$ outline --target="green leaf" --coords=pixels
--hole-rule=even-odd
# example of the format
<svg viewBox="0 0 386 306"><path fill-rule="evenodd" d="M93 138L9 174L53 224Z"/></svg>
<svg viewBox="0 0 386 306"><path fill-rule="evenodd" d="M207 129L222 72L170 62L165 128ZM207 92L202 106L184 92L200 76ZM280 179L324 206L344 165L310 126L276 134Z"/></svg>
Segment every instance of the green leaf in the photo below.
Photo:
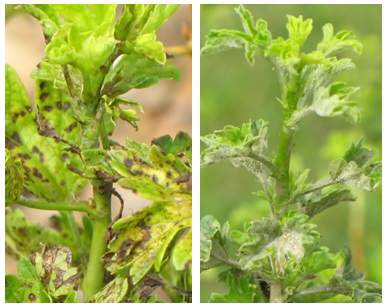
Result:
<svg viewBox="0 0 386 306"><path fill-rule="evenodd" d="M300 62L299 53L299 45L295 42L289 39L285 40L282 36L272 40L272 42L267 48L264 54L267 57L274 58L280 68L284 70L288 70L290 74L297 74L294 66Z"/></svg>
<svg viewBox="0 0 386 306"><path fill-rule="evenodd" d="M58 29L58 17L54 9L53 10L51 5L46 5L42 4L38 5L24 4L17 7L17 10L24 12L29 14L35 18L41 23L46 40L49 40L55 33Z"/></svg>
<svg viewBox="0 0 386 306"><path fill-rule="evenodd" d="M113 36L114 28L114 22L116 5L85 5L53 5L59 16L63 18L63 23L55 34L46 48L46 57L49 62L62 65L67 64L72 65L80 70L83 76L84 86L83 95L85 100L89 101L98 90L103 79L104 75L102 67L112 53L116 43Z"/></svg>
<svg viewBox="0 0 386 306"><path fill-rule="evenodd" d="M351 144L350 148L347 150L344 156L344 160L347 162L353 161L354 162L360 167L362 167L366 165L372 158L374 154L373 153L370 149L363 147L363 141L361 140L357 142L352 144Z"/></svg>
<svg viewBox="0 0 386 306"><path fill-rule="evenodd" d="M205 263L209 261L211 255L212 249L212 239L219 233L220 233L221 226L219 222L212 216L211 215L207 215L201 219L200 228L200 261Z"/></svg>
<svg viewBox="0 0 386 306"><path fill-rule="evenodd" d="M154 5L154 8L146 21L143 28L142 27L141 33L145 34L148 33L155 31L174 14L177 9L178 9L179 5L173 4L156 4L158 5Z"/></svg>
<svg viewBox="0 0 386 306"><path fill-rule="evenodd" d="M93 31L101 33L110 32L112 26L112 22L115 17L116 4L95 4L91 5L85 4L73 4L67 5L57 4L53 6L54 8L63 19L65 24L70 24L84 32L89 31Z"/></svg>
<svg viewBox="0 0 386 306"><path fill-rule="evenodd" d="M43 226L39 224L32 224L27 221L22 211L18 209L12 209L6 208L5 215L6 224L5 228L6 238L6 244L8 252L12 253L18 256L27 256L34 252L36 252L41 249L41 244L43 243L50 246L58 244L74 247L74 245L70 238L64 238L60 232Z"/></svg>
<svg viewBox="0 0 386 306"><path fill-rule="evenodd" d="M327 24L323 26L323 37L322 41L318 44L317 49L327 56L332 55L347 49L352 49L356 54L361 54L363 46L355 37L352 32L343 30L338 32L334 35L334 29L332 24Z"/></svg>
<svg viewBox="0 0 386 306"><path fill-rule="evenodd" d="M177 234L191 227L191 201L185 201L179 203L159 202L145 208L132 216L125 217L119 220L113 225L112 238L108 246L108 252L104 257L107 269L114 274L120 273L128 270L133 283L136 284L152 269L159 271L165 260L171 251L173 255L174 250L168 249L173 240L177 238ZM179 237L177 244L181 243L186 247L191 248L187 241L181 240ZM177 250L177 256L181 256L181 252ZM182 261L186 260L182 257Z"/></svg>
<svg viewBox="0 0 386 306"><path fill-rule="evenodd" d="M305 200L305 210L306 214L312 217L322 212L327 209L339 204L343 202L352 202L356 199L350 191L346 189L339 189L334 190L325 192L321 195L315 195L310 198Z"/></svg>
<svg viewBox="0 0 386 306"><path fill-rule="evenodd" d="M206 39L205 45L202 47L201 52L202 55L208 54L212 54L224 51L228 49L237 48L243 48L244 44L248 42L249 38L245 33L235 30L231 30L224 29L220 30L211 30L207 36Z"/></svg>
<svg viewBox="0 0 386 306"><path fill-rule="evenodd" d="M156 145L157 146L161 149L163 153L167 154L180 155L184 153L187 153L188 157L192 158L191 157L191 143L192 145L191 137L186 133L182 132L178 132L174 139L174 141L171 136L168 135L162 136L153 140L152 139L152 144Z"/></svg>
<svg viewBox="0 0 386 306"><path fill-rule="evenodd" d="M368 302L381 302L382 298L381 292L382 292L381 286L377 283L365 280L364 275L360 273L356 272L352 266L351 259L351 253L347 250L341 253L342 259L338 268L335 278L331 281L331 285L337 288L337 293L342 293L352 297L353 302L359 303Z"/></svg>
<svg viewBox="0 0 386 306"><path fill-rule="evenodd" d="M157 40L156 35L154 32L150 33L139 36L135 42L134 50L138 53L143 54L149 58L150 59L154 60L158 63L161 64L165 64L166 62L166 55L163 44L159 41Z"/></svg>
<svg viewBox="0 0 386 306"><path fill-rule="evenodd" d="M228 287L228 292L224 294L216 293L212 293L210 297L210 303L250 303L261 302L261 298L262 298L259 286L253 282L252 278L248 275L237 276L233 273L229 271L226 275L226 283Z"/></svg>
<svg viewBox="0 0 386 306"><path fill-rule="evenodd" d="M174 14L178 7L178 5L170 4L167 5L163 4L129 4L124 6L122 15L116 26L115 32L115 36L118 40L132 42L139 36L145 34L153 33Z"/></svg>
<svg viewBox="0 0 386 306"><path fill-rule="evenodd" d="M53 302L49 296L40 280L32 263L25 257L21 257L18 263L18 276L10 275L6 275L5 282L5 294L7 303L38 302Z"/></svg>
<svg viewBox="0 0 386 306"><path fill-rule="evenodd" d="M179 239L174 248L172 254L172 259L173 265L177 271L182 271L186 269L188 265L189 263L190 265L192 258L192 233L191 228L190 230L183 234L183 236Z"/></svg>
<svg viewBox="0 0 386 306"><path fill-rule="evenodd" d="M242 5L239 5L236 9L235 7L235 11L239 16L242 22L243 27L245 32L250 35L253 36L256 34L256 30L253 16L251 12Z"/></svg>
<svg viewBox="0 0 386 306"><path fill-rule="evenodd" d="M135 88L144 88L153 85L162 79L174 79L178 78L178 73L175 67L167 65L162 65L138 53L131 53L129 54L124 54L118 57L115 61L105 77L101 92L111 97L117 96Z"/></svg>
<svg viewBox="0 0 386 306"><path fill-rule="evenodd" d="M306 41L312 30L312 19L309 19L303 20L303 16L299 15L301 16L296 17L289 15L287 15L288 21L286 26L288 31L289 36L289 40L290 40L296 43L299 47L300 48L304 43Z"/></svg>

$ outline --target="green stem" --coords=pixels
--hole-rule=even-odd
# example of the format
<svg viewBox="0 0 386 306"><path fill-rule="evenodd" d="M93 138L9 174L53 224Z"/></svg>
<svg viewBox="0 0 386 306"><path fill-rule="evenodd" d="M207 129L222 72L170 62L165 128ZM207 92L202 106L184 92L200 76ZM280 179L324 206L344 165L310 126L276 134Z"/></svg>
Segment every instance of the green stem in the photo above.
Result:
<svg viewBox="0 0 386 306"><path fill-rule="evenodd" d="M84 262L86 253L87 251L85 248L82 240L80 231L73 214L72 212L62 211L61 214L65 219L66 225L68 228L71 234L71 239L76 243L74 244L78 246L76 253L73 253L74 257L78 256L82 263Z"/></svg>
<svg viewBox="0 0 386 306"><path fill-rule="evenodd" d="M288 130L284 127L280 135L279 142L278 154L276 159L275 164L278 170L277 185L277 190L278 202L279 204L285 202L285 200L289 198L290 194L289 179L290 179L289 174L291 153L292 147L292 140L293 132Z"/></svg>
<svg viewBox="0 0 386 306"><path fill-rule="evenodd" d="M84 201L76 202L48 202L44 200L34 200L22 199L18 199L16 204L27 207L37 209L45 210L66 211L75 211L88 213L90 215L95 215L95 211L88 203Z"/></svg>
<svg viewBox="0 0 386 306"><path fill-rule="evenodd" d="M270 285L270 303L280 303L284 302L283 300L282 291L282 287L280 283L278 282L272 282Z"/></svg>
<svg viewBox="0 0 386 306"><path fill-rule="evenodd" d="M299 93L299 79L298 75L294 75L282 88L282 100L284 103L285 107L282 125L282 129L279 138L279 142L278 153L274 164L277 168L278 172L277 177L276 191L277 195L277 201L276 206L281 206L281 204L287 202L290 197L290 162L293 143L293 139L294 131L286 126L286 122L292 115L295 110L296 110Z"/></svg>
<svg viewBox="0 0 386 306"><path fill-rule="evenodd" d="M93 221L93 232L89 255L89 258L85 275L83 282L83 288L84 300L89 301L92 296L102 288L104 277L104 268L102 258L106 250L107 244L107 233L111 220L111 192L109 191L111 188L111 184L107 184L98 182L94 182L93 189L94 198L97 214Z"/></svg>
<svg viewBox="0 0 386 306"><path fill-rule="evenodd" d="M108 191L111 184L101 184L97 182L93 185L94 199L98 216L94 219L93 226L93 234L90 249L89 258L85 275L83 282L83 288L84 300L88 301L103 287L104 275L104 266L102 261L102 257L106 251L107 243L107 233L111 220L111 192Z"/></svg>

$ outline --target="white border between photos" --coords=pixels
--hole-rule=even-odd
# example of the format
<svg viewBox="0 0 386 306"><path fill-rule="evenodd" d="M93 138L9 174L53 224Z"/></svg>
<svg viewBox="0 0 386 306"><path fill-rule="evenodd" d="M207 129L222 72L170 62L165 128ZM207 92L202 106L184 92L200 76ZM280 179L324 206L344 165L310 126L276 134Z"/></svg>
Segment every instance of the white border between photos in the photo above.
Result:
<svg viewBox="0 0 386 306"><path fill-rule="evenodd" d="M71 3L75 4L88 3L115 3L120 4L129 3L165 3L192 4L192 44L193 48L192 61L192 131L193 153L193 172L192 176L193 184L193 203L192 207L193 229L193 250L192 273L193 304L200 304L200 271L199 262L200 252L199 248L200 244L199 236L200 216L200 4L313 4L382 4L381 0L373 1L335 1L331 0L319 1L312 0L306 1L265 0L257 1L243 0L245 1L233 0L218 1L192 0L188 1L184 0L176 1L161 0L145 1L67 1L60 0L56 1L14 1L11 0L0 3L0 16L2 21L2 25L5 25L5 12L4 3L10 4L25 3ZM2 171L0 176L1 192L3 199L5 194L5 177L4 173L5 141L5 93L4 86L5 82L4 69L3 67L0 74L1 103L0 120L3 124L1 131L0 151ZM5 219L4 210L1 216L2 226L0 237L0 242L2 246L1 259L2 265L0 271L4 277L5 272L5 235L4 231ZM384 36L386 24L382 18L382 55L383 59L382 64L382 93L386 92L386 85L384 77L386 67L384 62L385 56L385 47ZM0 33L1 40L0 47L1 67L5 66L5 26L3 26L3 30ZM382 293L386 295L385 264L383 264L382 272L383 278L382 289ZM385 220L386 208L382 213L382 236L386 237L385 226ZM4 303L5 299L4 278L3 277L2 281L0 302ZM385 258L386 245L382 244L382 259ZM383 132L385 124L385 115L382 111L382 131ZM386 136L384 132L382 135L382 145L386 140ZM385 193L382 194L382 203L385 203ZM382 160L386 160L385 156L386 152L382 152ZM386 184L383 179L382 186L384 191ZM382 17L384 16L384 6L382 6ZM86 303L77 303L81 305L90 305ZM233 303L224 303L225 306ZM382 97L382 107L384 100Z"/></svg>

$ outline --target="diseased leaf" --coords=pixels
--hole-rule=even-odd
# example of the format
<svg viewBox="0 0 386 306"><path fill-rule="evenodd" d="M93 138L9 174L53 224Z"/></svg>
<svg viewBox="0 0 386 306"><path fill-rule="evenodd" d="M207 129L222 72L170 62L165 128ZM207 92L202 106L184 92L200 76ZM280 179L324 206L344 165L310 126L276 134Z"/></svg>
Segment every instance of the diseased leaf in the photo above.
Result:
<svg viewBox="0 0 386 306"><path fill-rule="evenodd" d="M319 116L328 117L343 116L355 122L359 120L360 116L359 110L355 101L350 97L359 89L356 87L351 87L342 82L331 82L332 78L342 71L352 70L356 66L348 59L344 59L338 60L334 59L329 65L310 65L305 67L302 71L300 78L303 84L303 94L297 103L297 110L292 114L291 118L287 121L287 125L291 127L295 126L299 121L309 113L314 112Z"/></svg>
<svg viewBox="0 0 386 306"><path fill-rule="evenodd" d="M5 290L6 302L9 303L36 302L34 303L45 302L52 302L52 300L46 291L37 274L33 265L26 257L21 257L18 263L18 276L10 275L6 275L5 280Z"/></svg>
<svg viewBox="0 0 386 306"><path fill-rule="evenodd" d="M168 247L179 232L189 229L191 225L191 201L185 201L179 203L159 202L145 208L132 216L129 216L119 220L113 226L113 235L108 247L108 252L104 257L107 269L112 273L115 274L128 270L133 283L136 284L152 269L159 271L164 261L168 255ZM186 246L190 248L187 244L181 241Z"/></svg>
<svg viewBox="0 0 386 306"><path fill-rule="evenodd" d="M110 152L111 160L111 165L113 169L119 177L118 184L125 188L130 189L147 199L157 201L187 199L191 197L191 155L190 138L185 134L180 134L175 137L174 144L166 142L167 136L164 140L156 141L161 147L155 145L149 146L131 141L128 142L127 150L115 150ZM169 152L164 150L170 150Z"/></svg>
<svg viewBox="0 0 386 306"><path fill-rule="evenodd" d="M360 111L353 97L359 88L336 80L339 73L352 70L355 66L351 59L339 57L346 50L361 54L362 45L350 31L340 31L335 34L332 25L328 24L323 27L323 38L313 51L308 52L302 49L312 31L312 20L297 16L287 16L288 37L272 37L265 21L260 19L254 25L254 16L242 5L235 9L241 19L244 31L232 30L211 30L201 53L208 54L232 48L243 48L247 61L252 65L257 51L269 61L278 75L280 92L278 100L283 109L283 120L275 158L264 157L267 145L266 136L267 130L265 121L252 121L239 127L229 126L201 138L206 146L201 155L201 164L206 165L227 159L236 167L243 166L258 178L261 189L256 194L267 203L267 210L263 214L259 208L257 218L253 220L253 216L242 214L233 217L221 227L218 221L212 216L206 216L201 221L201 269L206 270L215 267L224 271L220 275L220 280L227 285L227 293L212 293L210 302L290 302L301 303L324 302L381 302L381 289L379 285L368 281L351 267L349 255L334 252L321 245L320 234L309 219L323 211L340 203L356 200L347 186L358 187L372 192L380 183L381 163L372 161L372 152L363 146L361 141L353 144L341 159L331 164L329 178L311 182L308 169L293 171L291 160L292 149L296 142L296 132L302 119L312 113L324 117L334 117L341 116L355 123L360 119ZM253 221L232 229L232 221L246 218ZM254 205L262 205L261 200Z"/></svg>
<svg viewBox="0 0 386 306"><path fill-rule="evenodd" d="M37 123L37 118L32 108L25 90L19 78L16 73L8 64L6 67L6 145L9 150L11 156L18 159L22 166L21 170L24 177L24 188L39 198L44 198L48 200L59 200L67 198L79 190L84 184L83 180L68 170L63 160L75 155L66 152L67 145L57 142L51 137L47 137L39 135L39 129ZM57 133L49 127L47 133ZM52 191L47 194L47 190Z"/></svg>
<svg viewBox="0 0 386 306"><path fill-rule="evenodd" d="M258 50L264 52L271 41L271 34L267 27L267 23L263 19L258 19L255 25L252 13L242 5L241 5L235 9L241 20L243 26L244 32L230 29L213 30L209 32L204 46L201 50L201 54L211 54L234 48L243 48L245 57L247 61L250 65L253 65L255 61L255 55Z"/></svg>
<svg viewBox="0 0 386 306"><path fill-rule="evenodd" d="M355 201L355 197L353 195L350 191L346 189L342 189L338 188L338 189L326 192L320 195L316 195L311 197L311 198L306 200L305 209L305 213L311 217L312 217L320 213L329 208L344 202L350 202Z"/></svg>
<svg viewBox="0 0 386 306"><path fill-rule="evenodd" d="M259 120L246 122L240 127L226 126L221 130L216 131L212 134L202 137L201 139L207 147L202 153L201 159L203 165L207 165L226 159L251 158L254 154L259 155L266 146L266 141L267 125L265 121Z"/></svg>
<svg viewBox="0 0 386 306"><path fill-rule="evenodd" d="M125 297L127 293L128 289L128 282L126 277L118 276L115 278L107 284L106 284L104 288L95 295L92 300L95 303L118 303L122 301Z"/></svg>
<svg viewBox="0 0 386 306"><path fill-rule="evenodd" d="M5 197L6 203L12 203L17 201L23 190L24 178L23 173L21 169L22 166L20 161L11 155L11 154L6 148L5 167L5 193L6 191Z"/></svg>
<svg viewBox="0 0 386 306"><path fill-rule="evenodd" d="M213 217L213 216L210 215L206 216L201 219L200 228L200 261L205 263L209 261L212 250L212 240L215 236L217 234L220 232L221 226L219 222Z"/></svg>
<svg viewBox="0 0 386 306"><path fill-rule="evenodd" d="M322 52L326 55L330 55L335 54L344 50L345 49L352 49L355 53L361 54L363 48L362 43L357 40L354 36L352 32L344 30L337 32L334 36L334 30L333 25L329 23L323 26L323 37L322 41L318 44L317 49Z"/></svg>
<svg viewBox="0 0 386 306"><path fill-rule="evenodd" d="M220 30L214 30L210 31L206 38L205 45L202 47L201 52L202 55L208 54L212 54L223 51L227 49L238 48L243 48L245 43L247 43L249 38L245 33L235 30L231 30L224 29Z"/></svg>
<svg viewBox="0 0 386 306"><path fill-rule="evenodd" d="M191 159L191 147L192 143L191 138L187 133L182 132L178 132L173 141L172 136L166 135L152 140L152 144L156 145L161 149L163 153L168 154L178 155L183 158L182 154L186 154L188 159Z"/></svg>
<svg viewBox="0 0 386 306"><path fill-rule="evenodd" d="M364 163L360 155L355 155L351 155L353 152L351 147L346 155L346 160L341 160L335 161L331 164L330 169L330 175L332 180L338 183L356 187L361 188L365 190L370 191L376 188L380 182L380 176L381 166L379 162L369 163L368 160ZM356 154L360 154L364 151L358 151L359 152ZM355 162L355 161L359 161L359 165Z"/></svg>
<svg viewBox="0 0 386 306"><path fill-rule="evenodd" d="M44 285L47 292L52 299L58 301L63 300L63 298L73 295L78 283L79 275L77 268L72 267L72 256L71 252L68 248L60 247L43 247L42 251L36 253L31 257L31 261L34 266L37 275Z"/></svg>
<svg viewBox="0 0 386 306"><path fill-rule="evenodd" d="M49 248L44 246L41 252L34 253L30 260L23 256L19 261L18 266L18 276L7 275L6 280L6 290L7 302L61 302L65 301L72 302L76 302L75 286L76 288L78 277L78 273L76 268L71 267L71 254L69 250L65 248L55 247Z"/></svg>
<svg viewBox="0 0 386 306"><path fill-rule="evenodd" d="M18 256L27 256L41 249L41 244L43 243L50 246L58 244L74 247L73 242L68 237L64 238L59 231L44 227L39 224L33 224L28 222L21 210L7 208L5 214L6 226L5 224L6 245L9 252Z"/></svg>
<svg viewBox="0 0 386 306"><path fill-rule="evenodd" d="M192 231L190 230L183 234L183 235L178 241L175 246L172 252L172 261L174 266L177 271L182 271L186 269L188 264L191 263L192 257Z"/></svg>

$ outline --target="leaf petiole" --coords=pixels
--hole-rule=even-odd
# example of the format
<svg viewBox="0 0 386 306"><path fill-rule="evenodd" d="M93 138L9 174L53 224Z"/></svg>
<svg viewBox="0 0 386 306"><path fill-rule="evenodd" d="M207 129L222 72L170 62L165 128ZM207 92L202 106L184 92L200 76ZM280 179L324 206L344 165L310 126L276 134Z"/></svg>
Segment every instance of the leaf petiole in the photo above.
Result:
<svg viewBox="0 0 386 306"><path fill-rule="evenodd" d="M37 209L47 210L64 211L72 211L83 212L88 214L92 216L96 216L96 211L90 206L88 202L84 201L74 202L65 202L67 201L59 202L49 202L45 200L39 199L29 200L31 199L18 199L16 204L26 207Z"/></svg>

